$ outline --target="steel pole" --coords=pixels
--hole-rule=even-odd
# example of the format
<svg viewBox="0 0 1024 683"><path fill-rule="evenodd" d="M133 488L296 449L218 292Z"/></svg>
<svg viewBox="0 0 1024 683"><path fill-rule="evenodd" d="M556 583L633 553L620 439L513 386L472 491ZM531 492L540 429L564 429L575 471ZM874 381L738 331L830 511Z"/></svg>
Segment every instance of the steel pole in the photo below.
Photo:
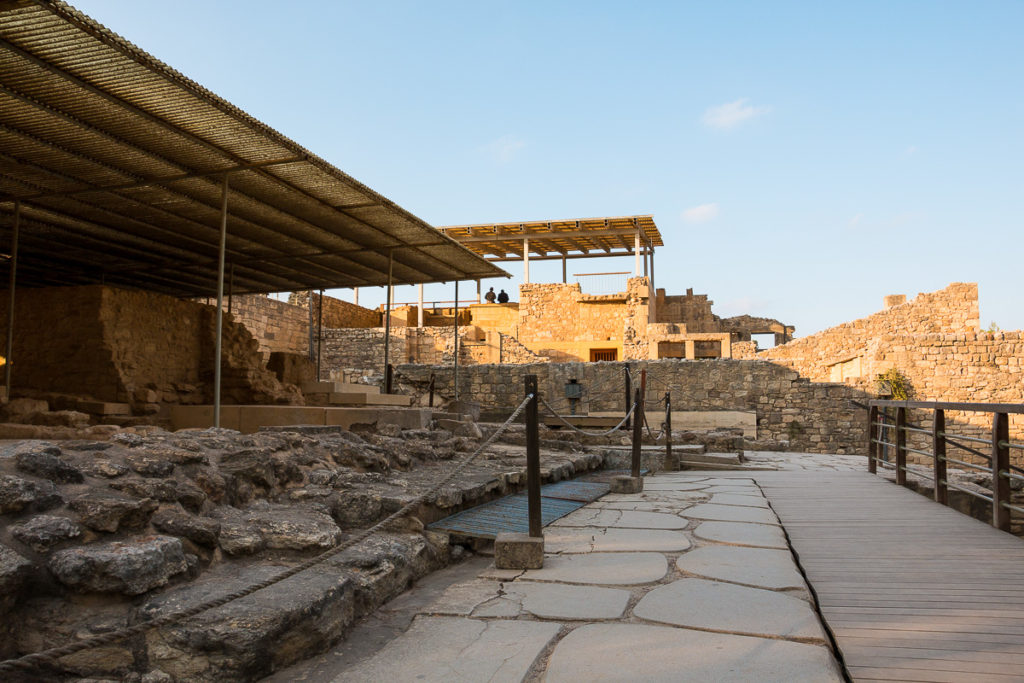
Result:
<svg viewBox="0 0 1024 683"><path fill-rule="evenodd" d="M417 319L417 327L424 327L424 313L423 309L424 303L424 286L421 282L418 286Z"/></svg>
<svg viewBox="0 0 1024 683"><path fill-rule="evenodd" d="M458 279L455 282L455 286L454 330L454 400L458 402L459 394L458 384L459 364L459 306Z"/></svg>
<svg viewBox="0 0 1024 683"><path fill-rule="evenodd" d="M385 324L384 353L384 365L385 385L390 361L390 332L392 293L393 259L393 250L389 250L388 255L388 273L386 297ZM387 393L387 387L385 387L385 393Z"/></svg>
<svg viewBox="0 0 1024 683"><path fill-rule="evenodd" d="M308 357L310 362L313 362L314 358L314 335L313 324L314 320L313 313L313 290L309 289L307 293L308 309Z"/></svg>
<svg viewBox="0 0 1024 683"><path fill-rule="evenodd" d="M542 523L540 485L539 448L539 432L538 383L536 375L525 375L525 395L534 397L527 403L525 410L526 436L528 517L529 521L529 537L542 537Z"/></svg>
<svg viewBox="0 0 1024 683"><path fill-rule="evenodd" d="M222 352L223 306L226 243L228 208L229 177L226 173L223 178L222 191L220 237L219 246L215 338L214 406L214 427L220 428L222 363L221 356Z"/></svg>
<svg viewBox="0 0 1024 683"><path fill-rule="evenodd" d="M644 412L642 402L641 390L637 388L635 394L634 402L635 410L633 417L632 451L631 466L631 475L634 479L638 479L640 475L642 435Z"/></svg>
<svg viewBox="0 0 1024 683"><path fill-rule="evenodd" d="M317 345L317 382L321 380L322 339L323 319L323 289L321 289L319 293L318 322Z"/></svg>
<svg viewBox="0 0 1024 683"><path fill-rule="evenodd" d="M11 248L9 280L8 324L5 357L5 380L6 400L11 400L12 380L12 362L14 333L16 277L18 258L18 244L20 227L21 201L15 201Z"/></svg>
<svg viewBox="0 0 1024 683"><path fill-rule="evenodd" d="M680 469L677 463L673 462L672 441L672 424L671 401L671 396L670 392L666 391L665 396L665 424L664 426L666 439L665 450L665 461L667 466L671 466L675 470Z"/></svg>

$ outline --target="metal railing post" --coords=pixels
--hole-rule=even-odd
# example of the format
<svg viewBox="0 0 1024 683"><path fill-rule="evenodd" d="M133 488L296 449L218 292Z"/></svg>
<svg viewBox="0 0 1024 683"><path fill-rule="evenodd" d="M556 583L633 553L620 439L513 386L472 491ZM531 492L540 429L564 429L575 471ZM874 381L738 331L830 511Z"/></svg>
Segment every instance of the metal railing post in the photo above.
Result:
<svg viewBox="0 0 1024 683"><path fill-rule="evenodd" d="M393 385L394 367L390 364L386 365L385 384L385 394L392 394Z"/></svg>
<svg viewBox="0 0 1024 683"><path fill-rule="evenodd" d="M906 443L906 407L897 407L895 428L896 458L896 483L905 486L907 481L906 462L907 458Z"/></svg>
<svg viewBox="0 0 1024 683"><path fill-rule="evenodd" d="M434 400L435 386L436 377L434 373L431 373L428 386L429 394L429 401L428 406L433 408L434 404Z"/></svg>
<svg viewBox="0 0 1024 683"><path fill-rule="evenodd" d="M524 415L526 424L527 487L529 533L530 537L542 537L542 524L540 491L539 438L538 381L536 375L525 375L525 396L534 396L527 404Z"/></svg>
<svg viewBox="0 0 1024 683"><path fill-rule="evenodd" d="M933 421L933 444L934 466L934 498L937 503L948 504L948 489L946 483L946 449L944 409L935 409Z"/></svg>
<svg viewBox="0 0 1024 683"><path fill-rule="evenodd" d="M642 432L643 426L643 411L642 398L639 387L635 392L634 397L633 431L632 438L631 476L635 479L640 478Z"/></svg>
<svg viewBox="0 0 1024 683"><path fill-rule="evenodd" d="M671 467L675 470L679 469L678 463L673 462L672 443L672 429L671 406L671 396L669 391L665 392L665 420L664 427L666 439L665 450L665 457L666 465Z"/></svg>
<svg viewBox="0 0 1024 683"><path fill-rule="evenodd" d="M1010 466L1009 447L1009 422L1007 413L999 412L993 414L992 441L992 482L993 504L993 526L1003 531L1010 531L1010 510L1007 506L1010 502L1010 480L1008 476Z"/></svg>
<svg viewBox="0 0 1024 683"><path fill-rule="evenodd" d="M631 380L629 367L627 364L624 368L624 373L625 397L624 406L625 414L629 415L630 404L632 397ZM626 417L625 428L630 429L631 425L630 417Z"/></svg>
<svg viewBox="0 0 1024 683"><path fill-rule="evenodd" d="M878 427L879 411L877 406L871 405L869 411L869 427L868 434L869 438L868 447L868 469L869 473L875 474L877 470L877 462L879 446L876 441L881 439L880 431Z"/></svg>

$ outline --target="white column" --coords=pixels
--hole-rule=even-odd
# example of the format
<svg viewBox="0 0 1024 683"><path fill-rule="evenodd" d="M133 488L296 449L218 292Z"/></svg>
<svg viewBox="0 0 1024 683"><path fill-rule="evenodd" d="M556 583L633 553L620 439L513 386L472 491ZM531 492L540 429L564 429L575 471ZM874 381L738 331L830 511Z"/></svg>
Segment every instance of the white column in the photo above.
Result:
<svg viewBox="0 0 1024 683"><path fill-rule="evenodd" d="M528 238L524 238L523 244L524 266L524 284L530 283L529 262L529 242Z"/></svg>
<svg viewBox="0 0 1024 683"><path fill-rule="evenodd" d="M418 286L418 302L417 327L424 327L424 286L421 282Z"/></svg>
<svg viewBox="0 0 1024 683"><path fill-rule="evenodd" d="M358 306L359 304L359 289L360 288L357 287L353 288L354 294L354 301L353 303Z"/></svg>
<svg viewBox="0 0 1024 683"><path fill-rule="evenodd" d="M635 276L640 278L641 274L641 241L639 229L635 235L634 249L635 259Z"/></svg>
<svg viewBox="0 0 1024 683"><path fill-rule="evenodd" d="M478 278L476 281L476 291L478 300L478 304L481 304L483 301L481 290L481 282Z"/></svg>

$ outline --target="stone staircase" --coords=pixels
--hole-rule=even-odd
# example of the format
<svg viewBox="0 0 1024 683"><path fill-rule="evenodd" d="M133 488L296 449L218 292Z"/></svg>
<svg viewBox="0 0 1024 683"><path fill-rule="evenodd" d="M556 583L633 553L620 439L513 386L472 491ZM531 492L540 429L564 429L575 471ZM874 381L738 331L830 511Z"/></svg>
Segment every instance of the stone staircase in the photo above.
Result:
<svg viewBox="0 0 1024 683"><path fill-rule="evenodd" d="M379 406L396 407L409 407L411 403L411 396L396 394L382 394L379 387L367 385L332 381L308 381L302 383L300 387L305 398L307 406L348 406L371 407Z"/></svg>

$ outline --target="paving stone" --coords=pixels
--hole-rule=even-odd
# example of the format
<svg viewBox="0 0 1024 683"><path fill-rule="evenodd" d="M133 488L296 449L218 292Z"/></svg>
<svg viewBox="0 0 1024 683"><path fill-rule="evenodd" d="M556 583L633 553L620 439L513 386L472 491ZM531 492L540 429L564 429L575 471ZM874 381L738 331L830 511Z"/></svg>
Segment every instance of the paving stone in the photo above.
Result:
<svg viewBox="0 0 1024 683"><path fill-rule="evenodd" d="M785 538L780 528L770 525L739 522L707 521L701 523L694 531L695 536L702 539L735 545L784 549L788 548Z"/></svg>
<svg viewBox="0 0 1024 683"><path fill-rule="evenodd" d="M720 521L747 522L778 525L778 520L774 512L769 509L728 505L706 504L698 504L681 512L684 516L696 519L703 519Z"/></svg>
<svg viewBox="0 0 1024 683"><path fill-rule="evenodd" d="M576 511L564 517L553 523L551 527L583 527L655 529L681 529L687 526L687 521L673 514L633 511L623 511L591 508L587 507Z"/></svg>
<svg viewBox="0 0 1024 683"><path fill-rule="evenodd" d="M727 486L751 488L758 491L758 487L752 479L738 478L724 478L718 477L705 480L702 483L710 487L717 486Z"/></svg>
<svg viewBox="0 0 1024 683"><path fill-rule="evenodd" d="M726 493L764 497L758 488L753 487L729 485L717 485L715 486L710 486L704 490L710 494L721 493Z"/></svg>
<svg viewBox="0 0 1024 683"><path fill-rule="evenodd" d="M505 618L531 614L539 618L570 620L590 620L617 619L623 615L630 597L630 591L600 587L518 581L503 583L482 579L451 586L426 612L437 615L470 616L477 618Z"/></svg>
<svg viewBox="0 0 1024 683"><path fill-rule="evenodd" d="M553 556L548 556L542 569L524 571L520 578L524 580L561 582L576 584L609 585L629 585L649 583L657 581L664 577L668 569L666 557L659 553L644 552L646 553L600 553ZM482 576L489 576L486 571Z"/></svg>
<svg viewBox="0 0 1024 683"><path fill-rule="evenodd" d="M545 678L546 683L574 682L578 681L680 683L750 683L829 683L843 680L833 659L826 647L778 640L633 624L595 624L577 628L559 642L550 659Z"/></svg>
<svg viewBox="0 0 1024 683"><path fill-rule="evenodd" d="M680 570L705 577L725 581L754 585L770 589L804 588L806 583L796 567L791 553L787 550L712 545L698 548L679 557L676 563Z"/></svg>
<svg viewBox="0 0 1024 683"><path fill-rule="evenodd" d="M417 617L407 632L389 643L374 656L333 679L337 683L375 681L419 681L432 682L521 681L537 657L559 631L561 624L549 622L497 620L486 621L454 617Z"/></svg>
<svg viewBox="0 0 1024 683"><path fill-rule="evenodd" d="M768 508L768 501L764 498L759 496L727 493L717 493L713 494L709 502L714 504L744 506Z"/></svg>
<svg viewBox="0 0 1024 683"><path fill-rule="evenodd" d="M659 529L616 529L550 528L545 532L545 546L548 553L627 552L649 551L656 552L676 552L686 550L692 545L685 532Z"/></svg>
<svg viewBox="0 0 1024 683"><path fill-rule="evenodd" d="M632 611L635 616L643 619L687 627L723 631L740 634L825 641L825 636L817 615L807 601L778 592L697 578L685 578L654 589L645 595Z"/></svg>

